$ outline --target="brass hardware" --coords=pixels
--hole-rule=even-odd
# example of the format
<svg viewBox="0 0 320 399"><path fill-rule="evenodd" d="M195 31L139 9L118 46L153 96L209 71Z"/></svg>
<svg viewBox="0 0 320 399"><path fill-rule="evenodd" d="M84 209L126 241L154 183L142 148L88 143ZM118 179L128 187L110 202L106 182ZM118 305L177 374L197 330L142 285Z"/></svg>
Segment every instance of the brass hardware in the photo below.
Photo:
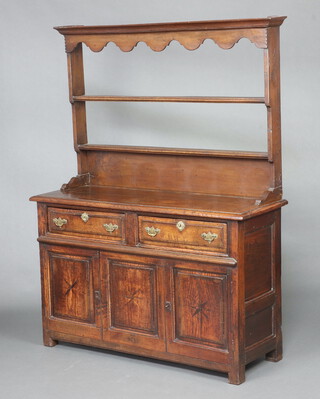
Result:
<svg viewBox="0 0 320 399"><path fill-rule="evenodd" d="M108 224L103 224L103 226L106 230L107 232L111 233L118 229L118 225L110 223Z"/></svg>
<svg viewBox="0 0 320 399"><path fill-rule="evenodd" d="M177 222L176 226L180 232L184 230L186 226L184 222L182 221L178 221L180 222Z"/></svg>
<svg viewBox="0 0 320 399"><path fill-rule="evenodd" d="M165 308L167 311L171 311L172 309L171 302L167 301L165 303Z"/></svg>
<svg viewBox="0 0 320 399"><path fill-rule="evenodd" d="M66 219L62 219L61 217L57 218L54 218L53 221L56 226L60 228L64 225L67 224L67 220Z"/></svg>
<svg viewBox="0 0 320 399"><path fill-rule="evenodd" d="M210 243L214 240L218 238L218 235L214 233L209 232L207 233L202 233L201 236L204 240L209 242Z"/></svg>
<svg viewBox="0 0 320 399"><path fill-rule="evenodd" d="M99 303L101 299L101 294L99 290L95 291L94 292L95 298L96 302L97 302Z"/></svg>
<svg viewBox="0 0 320 399"><path fill-rule="evenodd" d="M160 234L160 229L158 228L154 228L153 226L151 227L145 227L145 229L148 235L152 237L155 237L159 232Z"/></svg>
<svg viewBox="0 0 320 399"><path fill-rule="evenodd" d="M83 214L82 212L81 219L84 220L82 221L86 223L89 219L89 215L85 212Z"/></svg>

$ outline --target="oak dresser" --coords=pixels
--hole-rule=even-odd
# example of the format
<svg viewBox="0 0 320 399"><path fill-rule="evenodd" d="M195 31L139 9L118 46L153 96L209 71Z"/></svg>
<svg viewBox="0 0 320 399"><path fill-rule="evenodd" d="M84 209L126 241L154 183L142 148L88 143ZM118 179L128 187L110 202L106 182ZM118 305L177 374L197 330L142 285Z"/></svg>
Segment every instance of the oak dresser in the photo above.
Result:
<svg viewBox="0 0 320 399"><path fill-rule="evenodd" d="M53 346L59 341L70 342L200 367L227 373L231 384L241 384L245 378L245 365L260 357L276 362L282 358L281 307L280 211L287 202L282 199L281 160L279 37L279 28L285 17L270 17L263 19L232 20L113 26L69 26L55 28L64 36L68 63L69 90L72 109L74 142L78 163L78 174L57 191L32 197L38 204L39 236L41 264L44 345ZM181 97L86 95L84 82L82 42L94 52L100 51L112 41L123 51L131 51L138 42L144 42L154 51L163 51L173 39L189 50L195 50L208 38L224 49L230 49L242 38L249 39L264 55L264 71L265 86L264 97ZM268 150L264 152L203 150L90 144L87 138L86 107L87 101L120 101L213 103L263 104L266 108L268 125Z"/></svg>

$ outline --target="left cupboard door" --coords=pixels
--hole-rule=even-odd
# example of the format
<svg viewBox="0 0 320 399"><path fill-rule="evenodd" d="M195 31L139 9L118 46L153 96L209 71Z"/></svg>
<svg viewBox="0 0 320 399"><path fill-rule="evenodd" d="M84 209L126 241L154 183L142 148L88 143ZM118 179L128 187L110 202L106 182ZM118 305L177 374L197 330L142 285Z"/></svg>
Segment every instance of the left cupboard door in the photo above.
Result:
<svg viewBox="0 0 320 399"><path fill-rule="evenodd" d="M99 267L99 251L60 246L51 246L42 244L40 247L41 261L42 294L43 306L43 327L50 335L50 331L57 332L69 335L82 336L89 338L101 339L100 290Z"/></svg>

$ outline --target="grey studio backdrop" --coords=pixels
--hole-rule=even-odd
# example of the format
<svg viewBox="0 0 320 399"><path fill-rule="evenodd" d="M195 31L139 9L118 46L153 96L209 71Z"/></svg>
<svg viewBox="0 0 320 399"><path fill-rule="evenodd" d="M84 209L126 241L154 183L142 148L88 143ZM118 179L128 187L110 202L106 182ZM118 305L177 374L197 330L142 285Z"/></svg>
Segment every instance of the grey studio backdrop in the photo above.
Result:
<svg viewBox="0 0 320 399"><path fill-rule="evenodd" d="M268 0L169 1L139 0L134 1L70 0L2 0L0 4L0 79L1 174L0 363L0 398L148 398L206 398L213 397L236 398L251 397L316 398L320 362L319 267L319 149L320 30L319 26L320 2L316 0ZM277 364L262 361L247 369L247 383L237 387L228 385L226 377L213 373L68 345L46 348L42 346L38 245L37 240L36 206L27 199L32 195L57 189L76 173L76 159L72 143L71 107L68 103L67 72L63 38L51 28L58 25L79 24L89 25L265 17L269 15L288 15L281 29L283 160L284 193L290 204L283 209L283 310L284 360ZM97 55L85 50L86 74L89 79L87 91L95 94L164 95L263 95L262 52L245 39L231 50L226 52L208 40L196 52L189 52L174 42L163 53L154 53L142 43L131 53L123 53L113 44ZM121 104L99 104L88 106L88 125L91 142L98 143L262 150L266 144L265 110L259 105Z"/></svg>

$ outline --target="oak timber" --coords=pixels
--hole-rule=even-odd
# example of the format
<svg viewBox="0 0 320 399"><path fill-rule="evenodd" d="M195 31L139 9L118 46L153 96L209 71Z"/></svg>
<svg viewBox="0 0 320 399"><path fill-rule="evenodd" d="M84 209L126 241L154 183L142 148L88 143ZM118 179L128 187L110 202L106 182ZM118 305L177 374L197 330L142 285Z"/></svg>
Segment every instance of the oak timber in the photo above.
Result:
<svg viewBox="0 0 320 399"><path fill-rule="evenodd" d="M282 358L281 310L281 207L288 203L282 197L279 28L286 17L269 17L257 19L104 26L71 26L55 28L64 36L68 61L69 99L72 108L74 148L77 154L78 174L56 191L31 197L38 203L38 214L43 318L43 343L54 347L60 340L205 368L227 373L231 384L241 384L245 379L245 365L260 357L277 362ZM207 39L212 39L220 48L229 49L243 38L251 41L264 55L264 73L265 91L263 97L121 96L107 94L99 96L87 94L85 89L82 44L87 45L93 52L102 51L109 42L114 42L123 52L131 51L142 40L154 51L162 51L175 39L188 50L195 50ZM268 118L268 147L266 152L126 146L97 145L88 141L86 121L86 101L120 101L215 103L242 103L265 104Z"/></svg>

